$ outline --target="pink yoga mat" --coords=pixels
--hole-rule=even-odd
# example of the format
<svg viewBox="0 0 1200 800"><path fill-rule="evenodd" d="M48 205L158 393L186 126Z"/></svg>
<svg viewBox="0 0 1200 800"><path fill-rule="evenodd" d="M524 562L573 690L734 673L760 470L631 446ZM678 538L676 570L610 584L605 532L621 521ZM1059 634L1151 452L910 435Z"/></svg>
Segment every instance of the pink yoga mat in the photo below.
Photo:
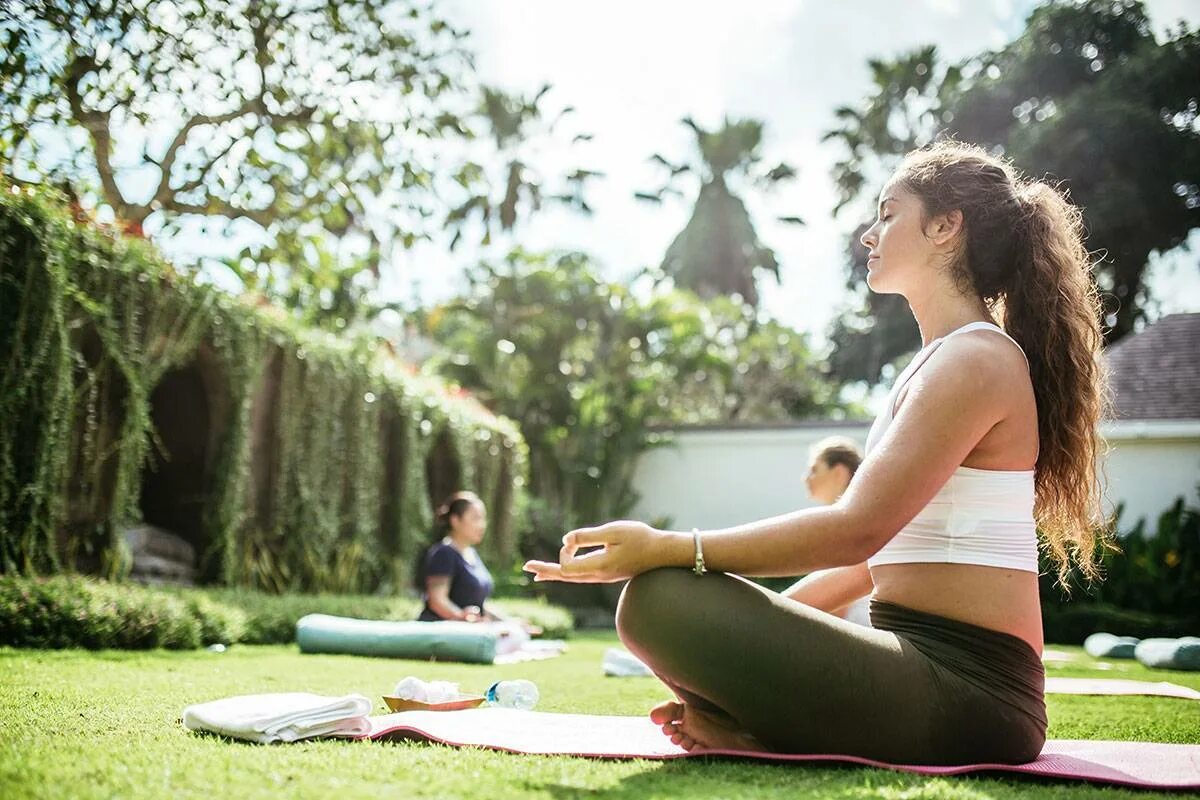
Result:
<svg viewBox="0 0 1200 800"><path fill-rule="evenodd" d="M773 761L826 761L847 762L928 775L944 775L1001 771L1044 777L1159 789L1200 789L1200 745L1081 740L1050 740L1037 760L1023 765L980 764L954 767L895 765L847 755L789 755L717 750L690 753L671 743L649 718L545 713L494 708L448 712L411 711L369 718L370 731L364 738L381 738L391 734L413 736L455 746L476 746L523 754L658 759L703 755L733 756Z"/></svg>
<svg viewBox="0 0 1200 800"><path fill-rule="evenodd" d="M1200 691L1173 683L1115 679L1067 678L1047 677L1045 688L1046 693L1089 695L1139 695L1169 697L1200 700Z"/></svg>

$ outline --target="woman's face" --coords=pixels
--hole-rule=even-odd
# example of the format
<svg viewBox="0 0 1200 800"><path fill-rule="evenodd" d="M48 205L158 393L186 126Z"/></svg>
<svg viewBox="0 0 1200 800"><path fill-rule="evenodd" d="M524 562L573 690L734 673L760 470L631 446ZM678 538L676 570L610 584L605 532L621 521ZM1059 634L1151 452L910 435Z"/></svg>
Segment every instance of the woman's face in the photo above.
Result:
<svg viewBox="0 0 1200 800"><path fill-rule="evenodd" d="M880 194L877 220L862 236L860 242L869 250L867 282L869 288L876 293L907 295L929 277L938 245L926 235L923 205L919 199L892 179Z"/></svg>
<svg viewBox="0 0 1200 800"><path fill-rule="evenodd" d="M486 527L486 513L481 504L471 503L459 517L450 516L452 534L459 537L469 545L473 546L479 544L483 540Z"/></svg>

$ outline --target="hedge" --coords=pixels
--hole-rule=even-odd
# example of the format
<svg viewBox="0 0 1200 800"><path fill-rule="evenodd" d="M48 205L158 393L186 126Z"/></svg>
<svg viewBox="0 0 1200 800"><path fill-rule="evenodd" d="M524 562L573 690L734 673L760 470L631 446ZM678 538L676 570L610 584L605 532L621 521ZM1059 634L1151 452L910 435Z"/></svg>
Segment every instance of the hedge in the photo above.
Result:
<svg viewBox="0 0 1200 800"><path fill-rule="evenodd" d="M295 622L310 612L371 619L411 620L418 616L420 601L409 597L326 595L272 595L243 590L155 588L73 576L38 578L0 575L0 645L30 648L145 649L149 648L186 649L212 644L282 644L294 641ZM566 610L539 601L511 599L498 603L497 608L541 626L548 637L561 638L571 634L574 620Z"/></svg>

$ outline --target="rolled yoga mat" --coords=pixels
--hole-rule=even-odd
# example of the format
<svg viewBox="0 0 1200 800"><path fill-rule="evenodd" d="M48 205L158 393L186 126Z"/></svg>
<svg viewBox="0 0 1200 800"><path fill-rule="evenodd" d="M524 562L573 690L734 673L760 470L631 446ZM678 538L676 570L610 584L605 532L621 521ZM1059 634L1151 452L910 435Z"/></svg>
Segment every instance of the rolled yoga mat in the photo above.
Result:
<svg viewBox="0 0 1200 800"><path fill-rule="evenodd" d="M1139 642L1135 649L1135 658L1146 667L1175 670L1200 670L1200 637L1183 637L1175 639L1146 639Z"/></svg>
<svg viewBox="0 0 1200 800"><path fill-rule="evenodd" d="M429 660L430 659L491 664L495 661L498 636L495 632L467 622L372 621L310 613L296 623L296 639L302 653L345 654Z"/></svg>
<svg viewBox="0 0 1200 800"><path fill-rule="evenodd" d="M562 714L495 708L447 712L413 711L368 718L371 730L361 738L379 739L389 736L416 737L455 746L474 746L523 754L580 756L621 759L640 758L657 759L721 755L777 762L846 762L927 775L950 775L984 772L1016 773L1036 777L1159 789L1200 789L1200 745L1090 740L1049 740L1037 760L1023 765L979 764L950 767L888 764L854 756L831 754L797 755L717 750L690 753L671 743L658 726L645 717Z"/></svg>
<svg viewBox="0 0 1200 800"><path fill-rule="evenodd" d="M1112 634L1100 632L1088 636L1085 640L1083 646L1087 653L1096 658L1127 659L1134 658L1135 648L1140 639L1132 637L1116 636Z"/></svg>

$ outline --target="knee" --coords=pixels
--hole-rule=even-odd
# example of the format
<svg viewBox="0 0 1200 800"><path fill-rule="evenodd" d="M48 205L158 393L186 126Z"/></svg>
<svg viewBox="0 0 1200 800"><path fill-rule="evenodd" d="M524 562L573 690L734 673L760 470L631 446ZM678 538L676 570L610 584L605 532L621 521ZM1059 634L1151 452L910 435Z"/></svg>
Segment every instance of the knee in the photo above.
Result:
<svg viewBox="0 0 1200 800"><path fill-rule="evenodd" d="M687 570L679 568L661 568L637 575L626 584L619 599L616 615L616 624L619 637L627 644L646 641L651 632L671 624L670 619L686 600L689 588L695 589L694 584L689 586L689 580L694 581L695 577Z"/></svg>

